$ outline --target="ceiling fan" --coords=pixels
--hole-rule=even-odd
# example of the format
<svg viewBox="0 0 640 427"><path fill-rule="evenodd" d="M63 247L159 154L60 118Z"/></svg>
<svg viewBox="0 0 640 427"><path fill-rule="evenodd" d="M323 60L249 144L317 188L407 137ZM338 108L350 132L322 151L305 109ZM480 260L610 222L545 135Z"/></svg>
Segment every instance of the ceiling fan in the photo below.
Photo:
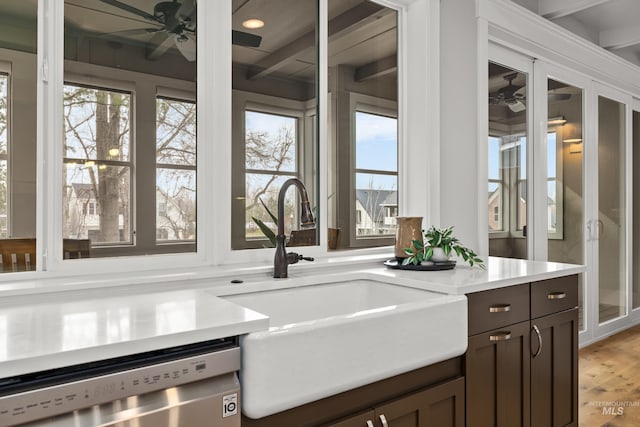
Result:
<svg viewBox="0 0 640 427"><path fill-rule="evenodd" d="M184 57L191 62L196 60L196 0L184 0L162 1L155 4L152 13L136 8L118 0L99 0L102 2L132 14L143 18L151 23L160 25L160 27L143 28L123 31L110 34L129 35L153 34L151 41L151 52L148 56L149 59L155 59L161 56L171 47L175 45ZM259 47L263 37L240 31L232 30L232 41L235 45L251 47Z"/></svg>
<svg viewBox="0 0 640 427"><path fill-rule="evenodd" d="M493 93L489 94L489 104L495 105L500 104L506 105L511 111L516 112L524 111L526 108L526 86L518 86L513 84L513 80L517 78L518 72L505 75L502 77L509 82L506 86ZM567 93L560 93L555 90L561 87L550 89L549 88L547 97L549 102L565 101L571 98L571 94Z"/></svg>
<svg viewBox="0 0 640 427"><path fill-rule="evenodd" d="M526 109L526 104L524 103L526 92L526 86L517 86L513 84L513 80L518 76L518 72L503 76L504 79L508 81L508 85L495 92L489 94L489 104L497 105L498 104L505 104L512 112L519 112Z"/></svg>

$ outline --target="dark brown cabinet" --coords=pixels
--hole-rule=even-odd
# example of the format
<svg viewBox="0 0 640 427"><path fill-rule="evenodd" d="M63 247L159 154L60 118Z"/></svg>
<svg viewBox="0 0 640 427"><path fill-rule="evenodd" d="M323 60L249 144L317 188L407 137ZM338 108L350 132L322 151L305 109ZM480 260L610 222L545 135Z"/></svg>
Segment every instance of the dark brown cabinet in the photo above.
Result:
<svg viewBox="0 0 640 427"><path fill-rule="evenodd" d="M464 378L454 380L405 396L385 404L377 406L371 410L329 425L329 427L464 427Z"/></svg>
<svg viewBox="0 0 640 427"><path fill-rule="evenodd" d="M285 426L306 427L437 427L464 427L464 409L465 383L463 375L463 357L457 357L408 372L332 396L259 419L242 418L242 427L281 427Z"/></svg>
<svg viewBox="0 0 640 427"><path fill-rule="evenodd" d="M469 294L469 344L465 359L466 391L466 423L468 427L485 426L526 427L577 426L577 377L578 355L577 302L578 278L574 275L521 285Z"/></svg>

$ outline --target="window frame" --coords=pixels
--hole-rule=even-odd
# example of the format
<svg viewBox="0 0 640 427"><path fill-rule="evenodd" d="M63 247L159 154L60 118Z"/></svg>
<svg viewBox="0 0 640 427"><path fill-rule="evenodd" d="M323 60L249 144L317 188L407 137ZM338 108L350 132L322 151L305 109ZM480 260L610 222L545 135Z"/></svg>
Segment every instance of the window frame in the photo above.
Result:
<svg viewBox="0 0 640 427"><path fill-rule="evenodd" d="M130 99L129 104L129 152L128 161L100 159L91 159L76 157L62 157L62 167L64 168L66 164L72 164L76 162L98 162L102 164L115 167L127 167L129 170L129 199L128 203L129 209L129 240L114 242L103 242L91 243L92 250L98 250L105 248L136 247L136 207L137 194L135 183L136 166L135 161L136 142L135 137L135 120L136 96L135 91L131 85L118 82L111 82L105 79L103 84L95 84L100 81L94 78L88 79L69 74L69 78L63 82L63 87L70 86L121 93L129 95ZM99 216L96 199L95 214ZM84 83L89 80L92 83ZM113 85L113 88L107 85Z"/></svg>
<svg viewBox="0 0 640 427"><path fill-rule="evenodd" d="M56 227L61 219L60 183L62 173L55 166L62 163L61 148L61 124L55 120L61 115L62 83L64 79L64 3L39 0L38 27L38 124L37 153L38 161L37 202L37 265L39 271L47 271L49 275L93 275L97 272L167 270L167 265L179 265L185 268L240 264L246 262L246 252L231 250L229 233L224 231L231 222L232 209L219 209L217 202L232 199L231 175L229 171L232 149L231 109L219 105L231 105L231 22L232 6L226 2L221 3L205 2L199 4L198 16L217 25L197 26L198 50L217 54L198 56L197 75L209 77L197 82L198 104L198 133L214 143L198 146L198 189L212 182L216 183L208 197L198 197L198 216L208 218L198 224L196 252L187 254L174 253L145 257L122 256L117 258L86 259L63 263L61 233ZM437 58L438 42L439 0L373 0L398 11L398 42L399 108L399 188L414 195L409 199L400 197L399 213L420 212L434 224L440 221L440 209L434 201L439 197L440 167L438 159L439 147L439 118L438 61L425 61L424 56ZM328 130L326 126L328 104L326 59L328 33L326 1L320 0L319 39L320 46L319 67L319 84L316 102L319 106L318 114L318 201L326 201L330 196L327 185L328 167L326 155ZM320 227L320 246L308 248L308 254L315 256L353 256L359 252L326 253L326 229ZM256 250L251 253L256 263L272 262L272 250ZM435 113L419 120L412 120L412 127L407 127L410 115L425 108ZM327 203L319 203L319 221L327 221ZM404 147L406 141L423 137L425 143L418 146ZM416 49L423 51L424 55L407 55ZM379 249L376 253L388 253L389 247ZM424 180L428 180L433 185L424 189ZM412 82L412 91L408 90L407 82ZM412 19L419 11L420 20ZM429 25L423 25L426 15ZM120 70L110 70L117 76ZM412 170L410 180L407 170Z"/></svg>
<svg viewBox="0 0 640 427"><path fill-rule="evenodd" d="M555 149L556 153L556 160L555 165L556 177L553 179L546 176L547 187L545 193L548 198L548 183L555 180L556 192L556 232L549 232L549 224L547 224L547 239L563 240L564 236L563 223L564 225L563 204L564 197L563 190L563 163L564 149L563 151L564 142L562 129L562 125L556 125L549 128L547 132L547 146L549 143L548 135L552 133L556 133L556 145Z"/></svg>
<svg viewBox="0 0 640 427"><path fill-rule="evenodd" d="M11 156L13 137L12 127L13 123L12 116L12 66L11 62L0 60L0 75L6 76L6 95L7 99L6 104L7 108L6 115L6 155L0 155L0 161L6 162L6 180L5 184L6 192L6 238L12 237L12 217L11 213L12 205L12 183L10 178L12 173Z"/></svg>
<svg viewBox="0 0 640 427"><path fill-rule="evenodd" d="M198 195L197 177L198 173L197 163L198 152L197 119L195 126L196 130L195 161L193 165L182 165L162 163L158 163L157 158L157 130L158 126L157 119L157 110L156 113L156 163L155 161L156 190L155 194L157 194L157 176L159 169L168 169L186 171L193 171L196 176L195 204L197 207ZM155 99L156 101L156 107L159 99L185 103L190 103L195 105L197 118L197 100L190 94L168 88L158 87ZM181 240L173 239L160 240L156 231L155 244L159 246L190 244L195 244L198 238L190 239L185 239ZM160 204L156 199L156 230L159 230L157 222L157 217L168 217L168 212L169 206L165 203L164 215L160 214ZM197 208L196 213L195 225L197 234L198 221Z"/></svg>
<svg viewBox="0 0 640 427"><path fill-rule="evenodd" d="M313 207L316 203L314 197L315 191L313 183L317 180L313 177L314 171L304 161L307 150L315 151L308 145L313 145L313 139L308 138L313 123L310 119L313 115L307 102L298 101L266 95L247 92L234 89L233 94L234 124L232 173L243 178L233 180L233 198L231 208L233 218L245 218L246 177L248 173L262 173L267 170L248 169L246 165L245 140L246 132L245 115L247 111L296 118L296 148L295 171L281 171L276 175L300 178L305 184ZM232 252L236 252L249 249L258 250L263 247L268 241L267 237L247 239L245 234L246 226L246 221L236 221L230 224L232 229L231 236Z"/></svg>
<svg viewBox="0 0 640 427"><path fill-rule="evenodd" d="M350 150L350 170L348 174L350 178L349 191L350 206L349 211L349 248L365 248L389 246L395 244L395 234L371 237L357 237L356 222L356 174L358 170L356 166L356 113L361 112L396 119L397 129L397 159L396 172L384 171L378 171L383 175L396 176L397 184L397 208L400 212L401 202L401 176L400 172L401 158L400 143L401 145L400 120L401 114L397 107L399 102L353 92L349 92L349 105L350 139L351 143ZM370 173L373 170L362 170Z"/></svg>

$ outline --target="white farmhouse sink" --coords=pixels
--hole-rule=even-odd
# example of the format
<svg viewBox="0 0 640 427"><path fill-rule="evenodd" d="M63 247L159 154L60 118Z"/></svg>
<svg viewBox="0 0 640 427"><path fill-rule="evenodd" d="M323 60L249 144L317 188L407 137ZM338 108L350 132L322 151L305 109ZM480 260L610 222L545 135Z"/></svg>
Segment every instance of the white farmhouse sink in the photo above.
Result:
<svg viewBox="0 0 640 427"><path fill-rule="evenodd" d="M467 305L465 296L452 296L369 280L345 281L228 296L222 298L269 316L271 325L268 331L250 333L241 339L242 361L241 379L242 393L242 410L248 417L259 418L344 391L463 354L467 345Z"/></svg>

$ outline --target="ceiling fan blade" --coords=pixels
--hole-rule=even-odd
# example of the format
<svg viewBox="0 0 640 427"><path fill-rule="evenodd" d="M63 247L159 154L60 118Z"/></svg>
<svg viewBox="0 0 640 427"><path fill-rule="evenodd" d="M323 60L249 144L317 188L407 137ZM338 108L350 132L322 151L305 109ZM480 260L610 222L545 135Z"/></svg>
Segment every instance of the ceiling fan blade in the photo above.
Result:
<svg viewBox="0 0 640 427"><path fill-rule="evenodd" d="M508 108L512 111L517 113L518 112L524 111L526 109L526 105L522 102L519 100L515 101L517 102L512 102L507 104Z"/></svg>
<svg viewBox="0 0 640 427"><path fill-rule="evenodd" d="M551 101L563 101L568 100L571 98L571 94L563 93L550 93L552 92L548 93L548 100Z"/></svg>
<svg viewBox="0 0 640 427"><path fill-rule="evenodd" d="M148 59L154 60L158 58L164 54L174 43L174 37L169 37L166 33L162 32L153 37L151 44L151 52L147 56Z"/></svg>
<svg viewBox="0 0 640 427"><path fill-rule="evenodd" d="M136 29L126 30L100 34L99 37L102 38L106 38L122 36L133 36L140 35L153 34L164 29L161 28L142 28Z"/></svg>
<svg viewBox="0 0 640 427"><path fill-rule="evenodd" d="M164 23L160 19L153 15L144 11L117 0L99 0L102 2L141 17L150 21Z"/></svg>
<svg viewBox="0 0 640 427"><path fill-rule="evenodd" d="M232 30L232 43L236 45L250 47L259 47L261 43L262 37L252 34L236 30Z"/></svg>
<svg viewBox="0 0 640 427"><path fill-rule="evenodd" d="M183 0L182 4L178 9L176 13L176 17L184 20L189 19L195 23L196 19L196 9L195 0Z"/></svg>
<svg viewBox="0 0 640 427"><path fill-rule="evenodd" d="M190 37L180 36L175 37L175 45L188 62L193 62L196 60L196 41Z"/></svg>

